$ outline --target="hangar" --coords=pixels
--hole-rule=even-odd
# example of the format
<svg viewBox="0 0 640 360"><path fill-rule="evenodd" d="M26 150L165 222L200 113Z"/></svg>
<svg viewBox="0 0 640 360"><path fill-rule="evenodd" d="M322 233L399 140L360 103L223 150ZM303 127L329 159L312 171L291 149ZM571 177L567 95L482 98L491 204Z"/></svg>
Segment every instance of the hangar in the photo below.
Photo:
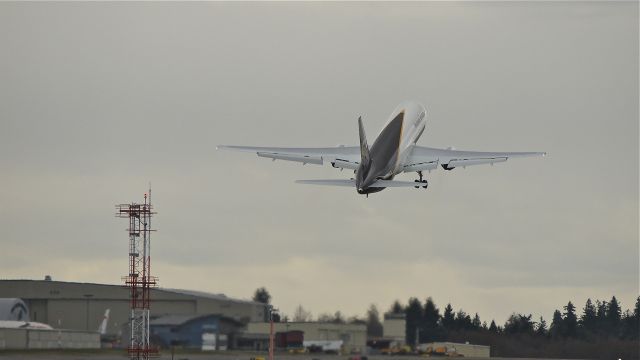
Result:
<svg viewBox="0 0 640 360"><path fill-rule="evenodd" d="M365 324L344 324L313 322L282 322L278 323L274 323L274 332L283 332L300 331L304 333L304 341L309 342L313 342L342 341L342 352L347 353L364 353L366 349L367 330ZM270 324L266 322L252 322L247 325L247 332L251 334L269 334L270 328Z"/></svg>
<svg viewBox="0 0 640 360"><path fill-rule="evenodd" d="M129 312L129 290L122 285L114 285L43 280L0 280L0 298L21 298L29 309L30 320L51 325L52 327L79 330L96 331L104 316L106 309L111 309L106 333L110 335L119 335L122 331L122 326L128 322ZM199 315L218 314L242 323L266 321L266 309L264 304L246 300L233 299L221 294L214 294L195 291L158 288L151 291L152 304L151 317L157 317L168 315Z"/></svg>

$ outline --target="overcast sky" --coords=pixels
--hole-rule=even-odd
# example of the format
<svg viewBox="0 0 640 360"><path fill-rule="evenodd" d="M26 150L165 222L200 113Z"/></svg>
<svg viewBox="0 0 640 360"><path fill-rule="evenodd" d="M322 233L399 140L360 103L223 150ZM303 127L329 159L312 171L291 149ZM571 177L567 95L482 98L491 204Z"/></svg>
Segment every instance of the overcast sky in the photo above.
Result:
<svg viewBox="0 0 640 360"><path fill-rule="evenodd" d="M616 294L625 309L632 307L638 292L638 3L488 2L482 3L0 3L0 277L41 279L48 273L56 280L118 284L127 271L127 222L113 217L115 203L139 201L151 180L158 231L153 238L153 271L164 287L195 289L248 299L258 286L267 286L277 307L290 316L299 303L316 315L340 310L347 315L362 315L371 302L386 310L395 299L432 296L441 310L448 303L502 324L513 311L551 318L553 310L573 301L581 310L587 297L607 300ZM352 189L296 185L295 179L348 178L350 174L332 168L266 160L247 154L216 151L217 144L280 146L326 146L358 144L357 117L362 115L371 142L396 105L406 98L426 105L428 125L419 145L490 151L547 151L549 156L428 174L429 190L389 189L366 198ZM413 173L398 178L413 181Z"/></svg>

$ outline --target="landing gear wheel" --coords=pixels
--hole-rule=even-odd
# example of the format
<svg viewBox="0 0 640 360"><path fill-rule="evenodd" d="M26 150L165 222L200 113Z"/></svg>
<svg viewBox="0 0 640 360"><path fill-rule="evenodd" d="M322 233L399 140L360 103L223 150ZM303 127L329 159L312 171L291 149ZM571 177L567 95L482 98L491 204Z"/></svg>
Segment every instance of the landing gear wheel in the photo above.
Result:
<svg viewBox="0 0 640 360"><path fill-rule="evenodd" d="M419 180L414 180L414 182L419 183L425 184L422 187L426 189L428 185L428 184L427 180L423 180L423 176L422 171L419 171L417 172L419 176ZM419 186L415 186L415 188L419 188L421 186L417 185Z"/></svg>

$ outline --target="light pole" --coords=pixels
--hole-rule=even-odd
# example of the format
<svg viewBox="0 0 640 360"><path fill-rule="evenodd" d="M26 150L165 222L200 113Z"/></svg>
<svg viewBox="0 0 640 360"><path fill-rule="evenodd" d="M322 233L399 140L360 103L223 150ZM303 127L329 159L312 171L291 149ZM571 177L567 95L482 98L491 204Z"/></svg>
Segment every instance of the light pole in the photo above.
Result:
<svg viewBox="0 0 640 360"><path fill-rule="evenodd" d="M274 360L274 316L277 312L278 310L273 307L270 303L267 307L270 325L269 344L269 360Z"/></svg>

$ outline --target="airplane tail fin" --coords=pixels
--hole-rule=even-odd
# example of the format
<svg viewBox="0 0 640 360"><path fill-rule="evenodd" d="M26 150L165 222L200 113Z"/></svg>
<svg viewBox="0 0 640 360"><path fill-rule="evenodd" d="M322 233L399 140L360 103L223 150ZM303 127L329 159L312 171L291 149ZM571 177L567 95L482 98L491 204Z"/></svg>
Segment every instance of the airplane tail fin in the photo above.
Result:
<svg viewBox="0 0 640 360"><path fill-rule="evenodd" d="M103 320L102 321L98 329L98 331L101 335L105 335L106 333L107 325L109 317L110 309L106 309Z"/></svg>
<svg viewBox="0 0 640 360"><path fill-rule="evenodd" d="M367 142L366 136L361 117L358 118L359 130L360 145L361 155L361 163L363 164L367 164L370 162L369 149Z"/></svg>

